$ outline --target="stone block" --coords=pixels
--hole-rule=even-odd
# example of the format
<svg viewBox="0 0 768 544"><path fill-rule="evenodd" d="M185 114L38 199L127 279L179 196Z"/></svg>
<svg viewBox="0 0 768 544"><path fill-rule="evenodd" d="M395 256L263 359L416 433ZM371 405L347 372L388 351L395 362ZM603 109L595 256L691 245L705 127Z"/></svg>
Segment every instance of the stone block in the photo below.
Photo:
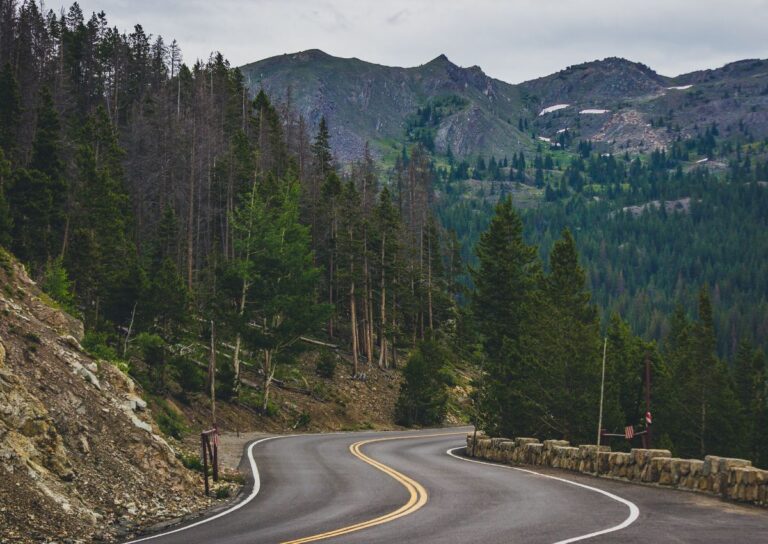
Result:
<svg viewBox="0 0 768 544"><path fill-rule="evenodd" d="M543 443L545 451L555 450L553 449L557 447L566 447L571 446L569 442L565 440L544 440Z"/></svg>
<svg viewBox="0 0 768 544"><path fill-rule="evenodd" d="M671 453L669 450L659 449L641 449L633 448L631 452L634 462L639 465L644 465L654 458L659 457L671 457Z"/></svg>

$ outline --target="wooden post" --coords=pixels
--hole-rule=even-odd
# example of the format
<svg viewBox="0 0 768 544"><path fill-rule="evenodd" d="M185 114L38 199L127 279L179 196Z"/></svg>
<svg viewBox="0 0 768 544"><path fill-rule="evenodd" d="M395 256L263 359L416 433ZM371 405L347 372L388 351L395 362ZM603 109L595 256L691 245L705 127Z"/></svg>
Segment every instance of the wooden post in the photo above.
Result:
<svg viewBox="0 0 768 544"><path fill-rule="evenodd" d="M651 411L651 372L650 365L651 367L650 355L646 352L645 359L645 394L646 412L644 415L644 419L646 419L646 435L644 435L644 441L647 448L652 448L652 441L651 424L648 420L648 417Z"/></svg>
<svg viewBox="0 0 768 544"><path fill-rule="evenodd" d="M601 444L602 428L603 408L604 394L605 372L606 359L607 345L607 337L605 337L604 342L604 348L602 366L602 373L600 395L599 415L597 437L597 441L598 453Z"/></svg>
<svg viewBox="0 0 768 544"><path fill-rule="evenodd" d="M218 466L218 445L219 441L218 430L214 424L213 433L213 449L212 453L213 475L213 480L217 483L219 479Z"/></svg>
<svg viewBox="0 0 768 544"><path fill-rule="evenodd" d="M209 493L208 469L207 446L207 436L204 431L201 435L201 446L203 461L204 485L205 493L206 497Z"/></svg>

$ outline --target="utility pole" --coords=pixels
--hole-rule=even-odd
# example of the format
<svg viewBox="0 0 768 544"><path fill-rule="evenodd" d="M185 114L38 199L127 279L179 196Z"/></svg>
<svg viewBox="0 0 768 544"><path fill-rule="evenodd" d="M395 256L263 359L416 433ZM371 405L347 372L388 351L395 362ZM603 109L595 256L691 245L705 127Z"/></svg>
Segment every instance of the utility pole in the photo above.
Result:
<svg viewBox="0 0 768 544"><path fill-rule="evenodd" d="M215 347L215 336L214 321L211 319L211 334L210 338L211 342L210 351L210 356L208 372L208 377L210 390L211 410L211 414L213 426L216 427L216 416L215 393L216 354Z"/></svg>
<svg viewBox="0 0 768 544"><path fill-rule="evenodd" d="M646 447L650 449L652 446L652 437L651 428L652 424L651 407L651 364L650 355L646 352L645 359L645 397L646 411L645 415L646 429Z"/></svg>
<svg viewBox="0 0 768 544"><path fill-rule="evenodd" d="M607 342L607 336L604 340L604 345L602 365L602 373L600 395L599 415L597 435L597 439L598 453L601 443L602 427L603 409L604 395L605 373L606 362Z"/></svg>

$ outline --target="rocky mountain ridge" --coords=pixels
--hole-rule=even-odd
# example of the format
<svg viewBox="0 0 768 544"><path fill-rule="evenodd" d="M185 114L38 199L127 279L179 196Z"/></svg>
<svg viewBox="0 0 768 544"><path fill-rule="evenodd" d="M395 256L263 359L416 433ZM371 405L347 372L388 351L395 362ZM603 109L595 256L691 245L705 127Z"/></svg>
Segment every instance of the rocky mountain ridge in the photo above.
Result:
<svg viewBox="0 0 768 544"><path fill-rule="evenodd" d="M240 67L253 94L263 88L275 101L287 103L307 120L311 132L323 115L330 123L333 148L343 163L360 158L365 142L370 142L376 155L394 158L420 113L449 96L460 106L439 117L429 115L426 124L435 152L462 157L483 155L508 156L521 150L532 150L549 141L554 147L565 130L573 140L593 140L609 151L645 152L666 147L677 138L690 138L715 122L725 136L741 134L754 138L768 137L768 61L755 59L735 62L722 67L668 78L642 64L615 57L571 66L554 74L515 85L488 76L478 67L458 67L443 54L421 66L405 68L383 66L356 59L337 58L315 49L266 59Z"/></svg>

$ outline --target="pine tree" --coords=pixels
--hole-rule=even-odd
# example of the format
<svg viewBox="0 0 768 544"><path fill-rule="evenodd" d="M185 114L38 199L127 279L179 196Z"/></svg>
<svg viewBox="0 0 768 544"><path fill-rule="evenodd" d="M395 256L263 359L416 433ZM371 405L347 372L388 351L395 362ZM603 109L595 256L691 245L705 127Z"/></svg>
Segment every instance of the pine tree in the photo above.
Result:
<svg viewBox="0 0 768 544"><path fill-rule="evenodd" d="M31 159L28 170L16 170L6 195L11 209L14 224L13 243L14 252L22 259L30 263L35 271L41 269L45 263L59 253L65 229L64 204L66 197L67 187L63 174L63 165L61 159L60 124L50 92L44 87L41 93Z"/></svg>
<svg viewBox="0 0 768 544"><path fill-rule="evenodd" d="M33 271L38 271L51 256L52 236L50 227L54 204L51 188L50 180L44 173L34 170L16 169L6 186L5 194L10 210L12 227L11 234L11 249L18 258L32 266Z"/></svg>
<svg viewBox="0 0 768 544"><path fill-rule="evenodd" d="M63 180L63 167L61 141L61 127L59 117L56 111L50 91L47 87L43 87L40 96L40 103L37 114L37 123L29 168L39 171L48 176L54 193L54 197L57 201L64 196L66 187Z"/></svg>
<svg viewBox="0 0 768 544"><path fill-rule="evenodd" d="M77 187L80 194L80 205L71 212L71 239L64 259L75 283L75 289L87 307L86 320L94 325L104 318L114 323L127 322L139 297L142 286L135 249L130 237L132 222L128 196L123 185L121 159L122 154L106 114L102 109L85 124L77 158Z"/></svg>
<svg viewBox="0 0 768 544"><path fill-rule="evenodd" d="M5 151L6 156L10 159L17 145L17 140L21 115L21 98L18 85L10 63L7 63L0 72L0 150Z"/></svg>
<svg viewBox="0 0 768 544"><path fill-rule="evenodd" d="M141 312L156 330L165 338L170 340L176 338L180 331L181 327L189 322L189 307L190 297L185 284L176 264L170 257L166 257L157 265L152 267L146 284L142 290L142 305Z"/></svg>
<svg viewBox="0 0 768 544"><path fill-rule="evenodd" d="M280 362L279 355L326 318L331 309L326 305L317 303L315 295L321 271L314 266L308 229L299 223L298 184L291 179L280 183L281 191L266 202L255 185L243 201L234 222L237 234L235 240L240 258L231 264L247 290L246 297L248 302L241 309L234 307L234 322L245 343L252 351L260 353L263 378L263 399L262 408L266 413L272 380ZM250 259L244 260L243 255L251 255Z"/></svg>
<svg viewBox="0 0 768 544"><path fill-rule="evenodd" d="M545 385L539 389L545 398L540 403L547 411L540 416L553 429L567 439L575 442L589 440L596 427L596 415L595 408L598 404L598 389L595 385L599 376L600 342L596 308L591 303L584 270L579 263L574 239L568 230L564 230L561 239L555 243L550 254L550 272L544 279L544 291L546 302L546 310L542 316L546 337L541 342L542 379Z"/></svg>
<svg viewBox="0 0 768 544"><path fill-rule="evenodd" d="M741 408L740 416L743 433L738 442L744 446L741 454L752 460L756 464L760 463L764 464L768 459L766 455L768 448L761 424L765 421L766 409L766 389L768 385L766 371L765 358L762 351L754 349L747 341L741 341L738 346L733 366L735 389Z"/></svg>
<svg viewBox="0 0 768 544"><path fill-rule="evenodd" d="M333 169L332 163L333 159L331 149L330 140L330 136L327 123L324 115L320 120L317 134L314 142L312 146L312 150L317 164L316 168L321 179L324 179Z"/></svg>
<svg viewBox="0 0 768 544"><path fill-rule="evenodd" d="M394 300L396 285L395 281L398 275L397 269L400 251L401 225L399 214L393 203L389 190L385 187L379 195L379 202L374 212L372 238L376 262L374 269L375 281L377 280L379 292L379 356L378 365L381 369L387 366L388 338L394 343L395 339L396 329L393 325L395 317L388 312L388 306L395 307L389 302ZM392 350L393 360L397 355L393 345Z"/></svg>
<svg viewBox="0 0 768 544"><path fill-rule="evenodd" d="M9 247L12 241L11 236L13 229L13 222L10 208L5 195L6 187L10 182L10 174L11 172L10 163L5 159L3 150L0 148L0 246L4 246Z"/></svg>
<svg viewBox="0 0 768 544"><path fill-rule="evenodd" d="M479 392L478 408L484 428L491 433L504 436L518 436L534 427L531 413L533 408L526 394L526 387L533 371L530 364L529 341L531 329L536 326L533 320L539 297L538 287L540 268L536 248L525 243L523 239L522 221L514 209L510 198L499 203L488 230L482 235L476 249L479 265L472 273L475 289L472 300L472 307L478 330L482 332L485 355L485 372Z"/></svg>
<svg viewBox="0 0 768 544"><path fill-rule="evenodd" d="M339 278L347 294L347 309L349 313L349 333L351 340L351 350L353 362L353 376L357 376L359 372L359 356L361 349L358 324L358 305L359 293L362 283L363 244L362 233L362 220L360 196L352 182L347 182L340 196L340 229L338 249L338 256Z"/></svg>
<svg viewBox="0 0 768 544"><path fill-rule="evenodd" d="M716 357L716 339L713 321L713 313L708 288L702 287L699 293L698 321L693 328L691 338L691 366L692 374L689 378L688 385L691 389L691 395L695 402L693 406L697 416L694 427L698 440L698 455L702 457L709 453L725 455L730 454L736 446L740 430L738 421L732 421L733 414L738 414L739 410L730 375L724 363Z"/></svg>
<svg viewBox="0 0 768 544"><path fill-rule="evenodd" d="M403 370L403 380L395 409L395 419L398 424L407 426L418 425L422 426L437 425L441 423L446 414L448 398L443 370L449 359L446 350L436 340L429 338L419 343L411 354Z"/></svg>

